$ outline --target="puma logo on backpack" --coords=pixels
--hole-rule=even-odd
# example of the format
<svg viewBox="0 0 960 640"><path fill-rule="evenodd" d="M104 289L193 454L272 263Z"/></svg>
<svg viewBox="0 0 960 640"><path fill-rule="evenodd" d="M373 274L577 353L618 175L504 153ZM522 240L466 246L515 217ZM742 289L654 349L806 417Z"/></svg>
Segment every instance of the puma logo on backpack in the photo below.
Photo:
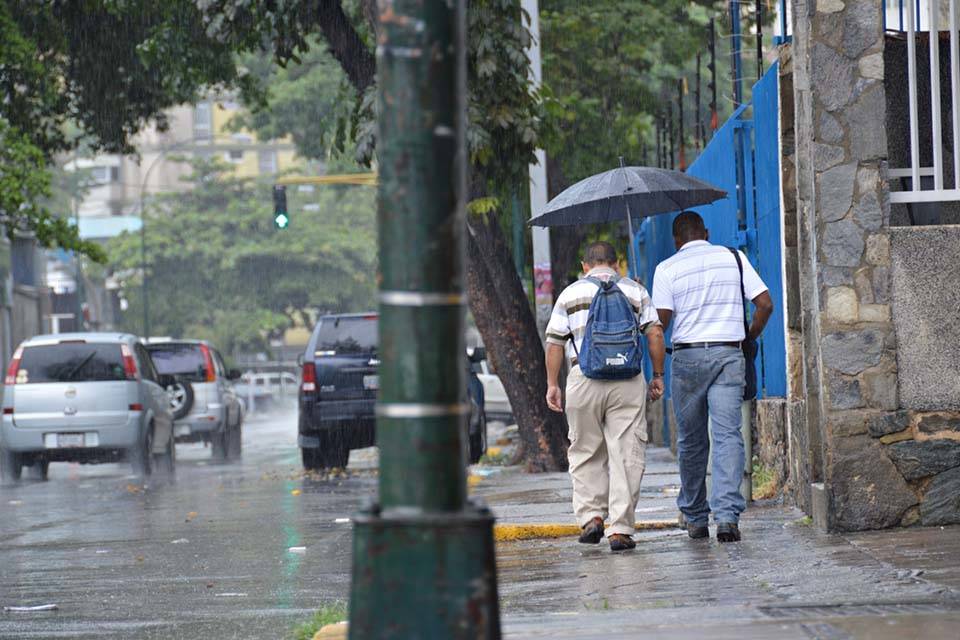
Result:
<svg viewBox="0 0 960 640"><path fill-rule="evenodd" d="M620 278L614 277L605 282L595 277L588 277L587 280L599 286L599 290L591 302L581 348L578 354L579 365L584 376L595 379L620 380L636 377L642 370L642 349L640 345L640 334L633 308L624 293L616 284Z"/></svg>

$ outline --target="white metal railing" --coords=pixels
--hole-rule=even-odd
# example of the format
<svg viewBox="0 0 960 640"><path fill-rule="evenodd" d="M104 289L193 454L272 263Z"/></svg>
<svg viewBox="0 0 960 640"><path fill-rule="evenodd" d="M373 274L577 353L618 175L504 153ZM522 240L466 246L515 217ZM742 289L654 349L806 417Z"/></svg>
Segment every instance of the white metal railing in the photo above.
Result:
<svg viewBox="0 0 960 640"><path fill-rule="evenodd" d="M891 191L890 203L910 203L955 201L960 200L960 102L960 34L958 30L958 0L887 0L884 4L884 25L886 30L903 32L906 36L907 48L910 161L910 167L889 169L890 179L910 178L909 190ZM932 166L921 166L917 68L917 32L928 31L930 99L930 121ZM940 77L940 35L944 26L949 30L950 54L952 148L952 188L944 188L943 130ZM946 20L944 25L944 9L946 9ZM921 180L932 177L932 189L930 180Z"/></svg>

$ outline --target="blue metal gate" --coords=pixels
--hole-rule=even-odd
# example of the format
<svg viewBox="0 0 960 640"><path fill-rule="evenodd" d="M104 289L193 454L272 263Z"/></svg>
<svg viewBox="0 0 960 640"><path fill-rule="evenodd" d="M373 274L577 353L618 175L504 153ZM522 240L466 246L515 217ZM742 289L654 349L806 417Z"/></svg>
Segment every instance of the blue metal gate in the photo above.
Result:
<svg viewBox="0 0 960 640"><path fill-rule="evenodd" d="M742 249L769 288L776 309L762 337L757 362L759 392L761 397L782 397L786 395L786 356L784 324L782 233L781 227L778 104L778 67L775 63L753 87L751 102L742 106L717 130L707 146L688 170L689 174L699 177L727 191L727 198L696 209L704 219L713 243ZM636 236L638 266L632 270L642 282L651 285L656 265L673 254L672 222L676 214L643 218Z"/></svg>

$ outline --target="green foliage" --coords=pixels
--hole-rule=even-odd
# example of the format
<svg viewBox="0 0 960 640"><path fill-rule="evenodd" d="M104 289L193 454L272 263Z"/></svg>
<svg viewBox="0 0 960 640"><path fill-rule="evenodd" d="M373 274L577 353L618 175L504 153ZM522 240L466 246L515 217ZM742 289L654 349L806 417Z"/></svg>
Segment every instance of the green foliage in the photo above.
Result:
<svg viewBox="0 0 960 640"><path fill-rule="evenodd" d="M153 333L178 337L209 337L228 353L241 349L260 349L296 321L308 324L316 311L345 312L367 310L374 306L376 258L374 191L363 187L326 186L309 193L294 192L289 196L290 228L281 231L274 228L270 184L234 177L224 163L197 161L190 179L193 190L159 197L146 211L148 292ZM108 244L111 267L120 278L130 306L126 315L129 330L140 330L142 308L139 234L125 234Z"/></svg>
<svg viewBox="0 0 960 640"><path fill-rule="evenodd" d="M340 622L347 619L347 609L345 604L341 603L336 603L331 605L326 605L316 612L310 620L295 627L292 633L292 640L311 640L314 636L323 626Z"/></svg>

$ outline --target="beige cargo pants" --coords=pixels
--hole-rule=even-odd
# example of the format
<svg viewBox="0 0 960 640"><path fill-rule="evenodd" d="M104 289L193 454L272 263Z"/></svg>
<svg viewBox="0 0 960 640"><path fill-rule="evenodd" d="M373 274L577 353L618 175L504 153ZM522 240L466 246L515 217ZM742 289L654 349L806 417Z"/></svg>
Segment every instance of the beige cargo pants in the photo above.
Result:
<svg viewBox="0 0 960 640"><path fill-rule="evenodd" d="M573 366L568 376L566 388L566 410L569 427L569 470L573 484L573 508L579 525L583 526L596 516L610 522L605 534L634 534L635 512L645 467L646 430L645 408L647 385L642 375L630 380L616 381L590 379L584 376L578 366Z"/></svg>

